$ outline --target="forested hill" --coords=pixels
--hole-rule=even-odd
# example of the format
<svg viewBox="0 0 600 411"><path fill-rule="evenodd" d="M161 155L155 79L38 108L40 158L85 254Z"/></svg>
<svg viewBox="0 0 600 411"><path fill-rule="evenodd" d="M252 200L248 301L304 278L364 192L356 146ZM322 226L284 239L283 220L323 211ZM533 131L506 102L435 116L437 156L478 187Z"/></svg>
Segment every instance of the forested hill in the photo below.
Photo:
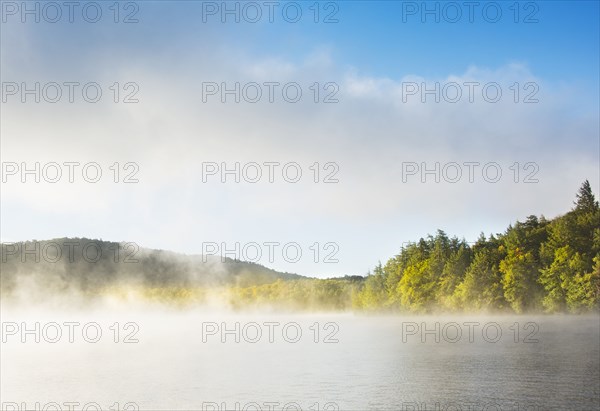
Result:
<svg viewBox="0 0 600 411"><path fill-rule="evenodd" d="M386 309L422 312L442 310L479 311L506 310L518 313L532 311L561 312L583 312L598 309L600 292L600 210L589 183L585 181L577 194L573 209L564 215L551 220L534 216L510 226L504 233L487 237L482 234L474 244L469 245L463 240L448 237L443 231L405 247L384 265L379 264L369 276L354 305L366 309Z"/></svg>
<svg viewBox="0 0 600 411"><path fill-rule="evenodd" d="M2 292L9 292L20 284L47 286L51 290L71 289L89 291L110 287L131 285L145 287L187 287L240 286L257 285L275 282L279 279L286 280L305 278L298 275L278 272L258 264L214 256L185 255L167 251L141 248L136 243L121 243L83 238L61 238L44 241L32 241L2 244L1 268L0 272Z"/></svg>
<svg viewBox="0 0 600 411"><path fill-rule="evenodd" d="M533 216L509 226L505 232L487 237L483 233L473 245L440 231L405 247L384 265L380 263L366 278L358 276L328 279L315 279L275 271L257 264L216 257L188 256L160 250L138 249L134 243L118 243L84 239L56 239L51 241L2 244L1 289L4 296L18 290L43 289L40 298L63 291L84 291L86 296L131 289L143 289L145 297L167 303L205 304L209 295L216 295L230 306L239 309L267 306L298 310L353 310L403 312L540 312L589 312L598 310L600 299L600 208L587 180L579 189L572 210L551 220ZM95 262L98 248L101 256Z"/></svg>

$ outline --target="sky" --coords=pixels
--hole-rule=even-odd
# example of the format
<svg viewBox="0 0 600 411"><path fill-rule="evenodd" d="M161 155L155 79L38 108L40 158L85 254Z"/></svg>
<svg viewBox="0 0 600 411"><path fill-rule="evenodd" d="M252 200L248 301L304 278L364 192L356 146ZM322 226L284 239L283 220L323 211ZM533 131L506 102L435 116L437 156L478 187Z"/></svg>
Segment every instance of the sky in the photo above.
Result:
<svg viewBox="0 0 600 411"><path fill-rule="evenodd" d="M501 233L510 224L534 214L550 218L569 211L581 182L588 178L597 195L600 187L599 72L599 3L595 1L485 2L408 2L402 1L208 2L194 1L80 2L71 11L61 2L1 2L0 74L2 85L0 156L2 167L0 236L4 242L71 237L134 242L142 246L190 254L215 253L257 262L278 270L319 277L363 275L398 252L403 245L440 230L471 242L483 233Z"/></svg>

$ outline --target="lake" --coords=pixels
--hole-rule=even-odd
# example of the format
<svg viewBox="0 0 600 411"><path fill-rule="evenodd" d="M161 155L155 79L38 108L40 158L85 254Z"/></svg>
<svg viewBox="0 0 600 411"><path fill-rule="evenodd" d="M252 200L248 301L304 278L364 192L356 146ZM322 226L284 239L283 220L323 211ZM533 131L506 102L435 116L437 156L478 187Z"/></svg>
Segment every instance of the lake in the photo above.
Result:
<svg viewBox="0 0 600 411"><path fill-rule="evenodd" d="M394 317L341 314L226 314L213 311L165 311L149 307L144 309L63 312L21 312L4 309L2 314L1 393L3 410L45 409L132 410L496 410L600 410L600 320L598 316L419 316Z"/></svg>

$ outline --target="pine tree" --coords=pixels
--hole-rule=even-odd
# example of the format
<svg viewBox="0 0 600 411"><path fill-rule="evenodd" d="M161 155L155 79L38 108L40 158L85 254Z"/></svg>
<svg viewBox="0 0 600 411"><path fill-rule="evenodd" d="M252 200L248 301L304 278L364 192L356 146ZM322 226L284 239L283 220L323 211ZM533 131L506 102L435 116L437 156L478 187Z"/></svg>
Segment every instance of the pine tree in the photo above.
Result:
<svg viewBox="0 0 600 411"><path fill-rule="evenodd" d="M599 207L598 203L595 199L595 197L592 191L591 186L588 180L585 180L578 192L576 196L576 201L574 202L576 211L588 212L592 212L596 211Z"/></svg>

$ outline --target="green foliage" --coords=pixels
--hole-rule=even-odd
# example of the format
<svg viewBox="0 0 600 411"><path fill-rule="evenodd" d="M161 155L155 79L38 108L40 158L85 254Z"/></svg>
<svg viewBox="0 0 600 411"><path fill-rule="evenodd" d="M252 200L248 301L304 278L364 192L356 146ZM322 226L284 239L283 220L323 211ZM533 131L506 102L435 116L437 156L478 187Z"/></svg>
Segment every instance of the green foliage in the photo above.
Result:
<svg viewBox="0 0 600 411"><path fill-rule="evenodd" d="M539 265L536 261L533 253L517 248L509 251L507 257L500 262L500 270L503 275L502 282L505 298L515 312L520 313L537 308L538 288L537 281L538 279Z"/></svg>
<svg viewBox="0 0 600 411"><path fill-rule="evenodd" d="M383 301L383 304L387 299L387 295L385 277L384 271L380 263L374 270L373 275L368 275L363 288L358 298L355 303L355 307L367 310L380 309Z"/></svg>
<svg viewBox="0 0 600 411"><path fill-rule="evenodd" d="M503 233L487 238L483 233L472 247L454 238L450 240L443 231L438 231L435 237L430 236L406 247L386 263L382 272L368 276L358 301L368 301L368 309L384 308L418 312L429 312L437 310L508 310L518 313L541 310L552 312L583 312L598 309L600 290L600 209L589 184L586 180L577 194L574 210L549 222L543 217L530 216L523 222L517 222Z"/></svg>
<svg viewBox="0 0 600 411"><path fill-rule="evenodd" d="M140 250L136 265L113 261L115 252L126 252L125 248L117 243L79 239L55 239L60 244L76 240L82 248L93 241L102 249L103 258L94 264L80 258L68 264L41 264L33 261L21 262L20 255L2 252L1 290L3 297L13 292L20 282L37 282L47 294L78 290L89 296L104 294L125 298L135 295L153 301L178 305L203 304L214 300L225 301L235 309L267 307L295 310L346 310L422 312L449 311L510 311L518 313L536 311L581 313L600 309L600 208L592 192L589 182L585 181L577 193L575 207L567 213L552 220L529 215L523 223L518 221L503 233L486 237L483 233L473 246L455 237L449 238L443 230L406 246L383 265L379 263L366 278L360 276L326 279L314 279L286 273L280 273L257 264L228 259L223 262L216 258L206 262L199 256L183 256L158 250ZM36 244L22 243L28 249Z"/></svg>
<svg viewBox="0 0 600 411"><path fill-rule="evenodd" d="M475 255L471 264L466 271L464 281L458 285L455 294L455 305L464 309L478 311L501 310L506 308L507 303L504 296L504 291L502 285L502 274L498 267L503 258L504 254L501 247L494 240L486 243L484 237L473 247L475 251Z"/></svg>
<svg viewBox="0 0 600 411"><path fill-rule="evenodd" d="M594 196L589 181L585 180L578 192L576 196L575 206L575 210L586 213L592 213L598 210L599 205Z"/></svg>
<svg viewBox="0 0 600 411"><path fill-rule="evenodd" d="M400 300L402 308L412 311L419 312L427 311L430 305L435 287L435 282L431 275L432 272L429 261L425 260L407 267L399 284L397 290L400 295Z"/></svg>
<svg viewBox="0 0 600 411"><path fill-rule="evenodd" d="M566 294L565 285L569 280L571 274L570 265L570 261L573 253L569 246L564 246L555 251L554 259L550 266L541 270L540 282L546 291L545 295L542 302L547 311L552 312L558 312L566 310Z"/></svg>

